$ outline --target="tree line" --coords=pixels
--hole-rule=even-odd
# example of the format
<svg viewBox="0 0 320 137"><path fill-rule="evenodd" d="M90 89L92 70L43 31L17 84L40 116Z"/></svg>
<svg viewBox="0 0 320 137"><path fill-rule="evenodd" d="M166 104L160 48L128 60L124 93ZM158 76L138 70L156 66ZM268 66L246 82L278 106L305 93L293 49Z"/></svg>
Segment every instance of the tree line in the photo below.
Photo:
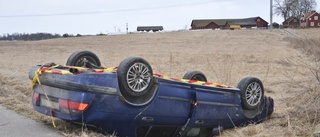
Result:
<svg viewBox="0 0 320 137"><path fill-rule="evenodd" d="M73 34L68 34L66 33L62 35L58 34L44 33L30 33L32 34L24 33L15 33L11 34L8 34L0 35L0 41L32 41L39 40L50 39L66 37L78 37L83 35L78 34L74 36Z"/></svg>

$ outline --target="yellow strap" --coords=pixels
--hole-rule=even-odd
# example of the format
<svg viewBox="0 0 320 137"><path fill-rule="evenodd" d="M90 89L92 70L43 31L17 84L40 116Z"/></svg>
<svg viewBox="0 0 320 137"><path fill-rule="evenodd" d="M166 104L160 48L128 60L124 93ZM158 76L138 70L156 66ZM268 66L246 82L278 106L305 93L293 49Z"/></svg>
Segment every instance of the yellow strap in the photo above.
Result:
<svg viewBox="0 0 320 137"><path fill-rule="evenodd" d="M114 70L115 68L113 66L112 68L108 68L104 69L104 72L110 72Z"/></svg>
<svg viewBox="0 0 320 137"><path fill-rule="evenodd" d="M34 87L36 82L39 82L37 83L41 86L41 83L39 78L39 74L41 74L41 72L39 68L36 72L35 70L35 75L32 81L32 90ZM56 123L55 125L54 117L52 115L51 108L50 110L50 114L53 126L54 127L56 128ZM45 96L48 101L50 101L46 93L42 87L41 87L42 91L43 91Z"/></svg>
<svg viewBox="0 0 320 137"><path fill-rule="evenodd" d="M65 70L61 70L61 72L63 75L68 74L74 74L69 71Z"/></svg>
<svg viewBox="0 0 320 137"><path fill-rule="evenodd" d="M52 116L52 114L51 114L51 120L52 120L53 127L56 128L56 125L54 120L54 117ZM50 112L51 113L51 112Z"/></svg>
<svg viewBox="0 0 320 137"><path fill-rule="evenodd" d="M35 70L35 76L33 78L32 83L32 87L31 88L33 89L35 85L36 82L38 81L41 86L41 84L39 79L39 75L37 74L41 73L40 69L39 68L36 72Z"/></svg>

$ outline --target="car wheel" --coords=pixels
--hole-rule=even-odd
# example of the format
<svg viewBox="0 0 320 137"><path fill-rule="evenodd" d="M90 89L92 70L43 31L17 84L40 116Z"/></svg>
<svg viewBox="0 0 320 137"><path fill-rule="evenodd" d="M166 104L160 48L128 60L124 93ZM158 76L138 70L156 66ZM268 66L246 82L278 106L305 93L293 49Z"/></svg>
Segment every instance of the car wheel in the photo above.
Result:
<svg viewBox="0 0 320 137"><path fill-rule="evenodd" d="M237 87L238 88L239 88L241 92L240 93L241 98L242 106L244 109L251 110L258 109L264 97L264 88L262 83L258 78L252 77L246 77L240 81Z"/></svg>
<svg viewBox="0 0 320 137"><path fill-rule="evenodd" d="M66 65L70 66L74 66L90 68L99 68L101 65L101 63L99 59L93 52L89 51L77 51L73 53L72 54L68 59Z"/></svg>
<svg viewBox="0 0 320 137"><path fill-rule="evenodd" d="M206 77L202 72L198 71L190 71L186 73L183 77L183 79L187 79L201 81L207 82L207 78Z"/></svg>
<svg viewBox="0 0 320 137"><path fill-rule="evenodd" d="M129 57L121 62L117 70L118 83L119 85L120 91L124 98L128 101L132 103L144 103L150 98L153 93L149 93L147 92L152 92L155 90L152 90L154 86L153 72L151 67L149 63L145 60L143 58L137 57Z"/></svg>

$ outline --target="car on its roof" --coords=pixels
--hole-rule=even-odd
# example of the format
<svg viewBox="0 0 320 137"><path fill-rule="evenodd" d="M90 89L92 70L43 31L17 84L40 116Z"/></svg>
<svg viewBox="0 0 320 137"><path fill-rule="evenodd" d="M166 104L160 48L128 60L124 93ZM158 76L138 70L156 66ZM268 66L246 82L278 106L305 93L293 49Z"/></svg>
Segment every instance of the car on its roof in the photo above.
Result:
<svg viewBox="0 0 320 137"><path fill-rule="evenodd" d="M69 122L88 125L101 128L110 133L116 133L117 136L124 137L176 137L180 136L185 137L210 137L221 132L226 129L249 124L259 123L265 120L273 113L274 105L273 98L264 96L264 88L262 83L258 78L252 77L243 78L236 87L216 83L208 82L204 74L199 71L189 71L181 78L172 78L168 76L153 73L152 67L146 60L140 57L130 57L122 61L118 67L114 67L108 68L102 67L99 58L95 54L89 51L76 51L68 59L66 65L58 65L54 63L50 63L32 66L29 72L29 77L33 82L32 102L34 110L45 115L52 116Z"/></svg>

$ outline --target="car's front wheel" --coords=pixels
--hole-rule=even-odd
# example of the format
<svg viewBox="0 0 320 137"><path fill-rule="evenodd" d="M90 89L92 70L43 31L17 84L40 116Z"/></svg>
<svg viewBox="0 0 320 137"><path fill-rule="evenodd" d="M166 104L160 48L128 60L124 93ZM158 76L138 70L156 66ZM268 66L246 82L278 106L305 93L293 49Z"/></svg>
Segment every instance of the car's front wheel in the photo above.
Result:
<svg viewBox="0 0 320 137"><path fill-rule="evenodd" d="M120 90L121 93L126 100L132 103L137 104L141 104L145 103L150 99L153 94L154 90L152 90L154 87L153 71L150 65L147 61L142 58L138 57L129 57L121 62L117 70L118 82Z"/></svg>
<svg viewBox="0 0 320 137"><path fill-rule="evenodd" d="M244 109L251 110L258 109L263 100L264 96L264 88L262 83L258 78L252 77L246 77L240 81L237 87L238 88L239 88L241 92L240 93L241 98L242 106Z"/></svg>

